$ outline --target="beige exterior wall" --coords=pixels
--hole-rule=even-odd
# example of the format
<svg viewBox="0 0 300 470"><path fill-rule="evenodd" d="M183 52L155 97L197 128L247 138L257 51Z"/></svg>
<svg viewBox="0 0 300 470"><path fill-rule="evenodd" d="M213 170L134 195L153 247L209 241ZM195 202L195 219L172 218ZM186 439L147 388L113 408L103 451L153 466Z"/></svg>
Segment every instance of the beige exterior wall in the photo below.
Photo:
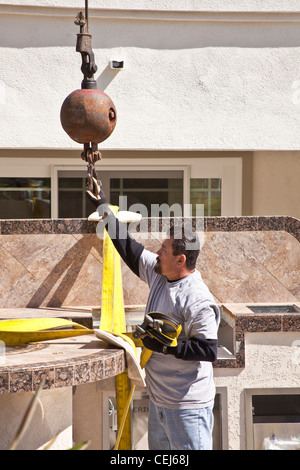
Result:
<svg viewBox="0 0 300 470"><path fill-rule="evenodd" d="M253 158L253 215L286 215L300 218L300 186L299 182L300 172L300 152L255 152Z"/></svg>

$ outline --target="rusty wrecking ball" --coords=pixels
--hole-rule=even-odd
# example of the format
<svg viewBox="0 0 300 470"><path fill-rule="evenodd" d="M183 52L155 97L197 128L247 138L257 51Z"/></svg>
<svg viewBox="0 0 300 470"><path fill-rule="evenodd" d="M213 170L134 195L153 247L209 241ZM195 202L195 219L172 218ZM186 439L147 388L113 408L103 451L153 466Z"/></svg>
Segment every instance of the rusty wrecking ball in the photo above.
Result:
<svg viewBox="0 0 300 470"><path fill-rule="evenodd" d="M61 108L60 119L63 128L70 138L79 143L84 144L92 142L97 144L107 139L111 134L115 127L117 119L116 109L110 97L102 91L97 89L78 89L69 94L63 103Z"/></svg>

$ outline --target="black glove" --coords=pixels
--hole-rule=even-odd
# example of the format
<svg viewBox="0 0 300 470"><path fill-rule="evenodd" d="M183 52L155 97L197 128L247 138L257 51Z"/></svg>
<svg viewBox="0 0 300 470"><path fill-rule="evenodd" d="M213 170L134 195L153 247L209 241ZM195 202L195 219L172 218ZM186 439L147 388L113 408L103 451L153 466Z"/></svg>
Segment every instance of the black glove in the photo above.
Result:
<svg viewBox="0 0 300 470"><path fill-rule="evenodd" d="M104 192L101 187L101 182L94 177L89 175L86 193L96 209L101 205L106 204L107 202Z"/></svg>
<svg viewBox="0 0 300 470"><path fill-rule="evenodd" d="M142 338L143 345L148 349L155 352L161 353L168 354L170 348L164 345L154 338L148 337L150 336L144 336L146 337Z"/></svg>
<svg viewBox="0 0 300 470"><path fill-rule="evenodd" d="M105 194L101 187L101 182L94 177L93 176L89 176L86 192L88 197L96 209L100 217L105 218L112 213L107 202Z"/></svg>

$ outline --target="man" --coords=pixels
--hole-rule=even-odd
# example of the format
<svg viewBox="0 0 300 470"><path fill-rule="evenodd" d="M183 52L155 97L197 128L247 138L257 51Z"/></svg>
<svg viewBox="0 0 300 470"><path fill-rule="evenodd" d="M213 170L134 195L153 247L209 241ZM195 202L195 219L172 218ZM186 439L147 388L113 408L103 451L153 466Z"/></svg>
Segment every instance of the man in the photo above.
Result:
<svg viewBox="0 0 300 470"><path fill-rule="evenodd" d="M149 285L149 294L146 307L146 313L157 311L167 315L181 324L182 328L176 347L166 347L156 340L146 335L143 339L144 346L153 352L146 366L146 383L150 401L149 409L148 440L150 450L207 450L212 448L213 407L215 391L212 364L217 358L217 336L220 314L212 295L203 281L200 273L195 267L199 249L199 240L195 233L186 238L185 230L180 230L180 236L172 229L169 236L163 243L156 256L132 238L123 224L119 223L108 207L105 197L94 179L94 192L88 191L90 198L105 217L106 228L119 254L133 272Z"/></svg>

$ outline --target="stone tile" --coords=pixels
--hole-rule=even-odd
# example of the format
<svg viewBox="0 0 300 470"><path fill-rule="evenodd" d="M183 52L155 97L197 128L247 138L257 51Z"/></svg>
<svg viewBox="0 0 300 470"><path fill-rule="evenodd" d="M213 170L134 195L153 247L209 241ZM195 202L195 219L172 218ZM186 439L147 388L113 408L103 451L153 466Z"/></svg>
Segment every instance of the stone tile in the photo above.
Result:
<svg viewBox="0 0 300 470"><path fill-rule="evenodd" d="M6 296L8 291L11 291L13 286L18 282L19 278L23 276L25 271L24 266L8 253L4 248L0 246L0 262L1 266L0 275L0 305L3 305L3 302Z"/></svg>
<svg viewBox="0 0 300 470"><path fill-rule="evenodd" d="M146 304L147 299L149 291L148 285L144 282L143 282L134 274L122 263L122 277L123 285L124 305L139 305Z"/></svg>
<svg viewBox="0 0 300 470"><path fill-rule="evenodd" d="M32 391L32 371L27 369L21 370L23 369L19 370L15 370L17 371L11 370L10 373L10 388L9 386L10 393L13 393L23 391Z"/></svg>
<svg viewBox="0 0 300 470"><path fill-rule="evenodd" d="M95 232L95 224L82 219L59 219L55 221L50 220L16 221L1 221L1 232L5 234L0 236L0 263L5 267L0 274L0 307L32 307L47 306L56 307L71 305L101 304L102 258L102 241ZM206 231L203 240L198 266L213 295L219 302L262 301L292 301L299 298L299 246L295 235L299 230L299 221L290 217L260 217L210 217L204 219ZM121 262L125 305L145 304L149 288L143 283ZM145 227L135 228L133 236L151 251L156 252L159 248L163 237L159 231L167 224L159 218L146 219L147 230L154 227L154 233L146 233Z"/></svg>
<svg viewBox="0 0 300 470"><path fill-rule="evenodd" d="M102 270L102 264L93 256L86 251L86 257L78 258L67 271L63 279L58 286L57 286L52 298L48 305L52 304L54 300L60 304L77 306L84 305L98 305L101 300Z"/></svg>
<svg viewBox="0 0 300 470"><path fill-rule="evenodd" d="M74 366L72 365L65 365L67 366L56 367L55 370L55 381L56 387L65 387L72 386L74 382Z"/></svg>
<svg viewBox="0 0 300 470"><path fill-rule="evenodd" d="M278 288L278 293L275 301L279 301L278 295L283 295L282 301L286 301L289 297L291 301L296 299L300 299L300 246L296 239L291 235L284 231L267 231L265 232L244 232L235 233L234 236L238 241L243 249L252 254L260 265L266 270L266 278L270 280L269 273L277 280ZM292 295L287 297L286 289Z"/></svg>
<svg viewBox="0 0 300 470"><path fill-rule="evenodd" d="M0 367L0 394L7 393L9 392L9 372L4 369L5 368Z"/></svg>
<svg viewBox="0 0 300 470"><path fill-rule="evenodd" d="M292 235L293 235L298 242L300 242L300 220L295 218L289 217L287 217L285 226L287 231Z"/></svg>
<svg viewBox="0 0 300 470"><path fill-rule="evenodd" d="M124 355L117 357L116 358L116 362L115 360L116 366L116 375L117 375L123 372L127 367L126 361L125 356L126 358L125 353Z"/></svg>
<svg viewBox="0 0 300 470"><path fill-rule="evenodd" d="M29 220L24 219L20 220L8 220L2 221L1 226L1 235L22 234L28 235L31 234L43 234L52 233L53 227L52 219L31 219Z"/></svg>
<svg viewBox="0 0 300 470"><path fill-rule="evenodd" d="M231 233L225 232L206 232L204 243L198 259L197 266L200 271L205 282L206 282L214 296L223 302L228 301L233 298L233 294L237 297L236 293L241 285L246 282L253 271L257 268L257 264L255 260L251 255L246 253L241 250L240 246Z"/></svg>
<svg viewBox="0 0 300 470"><path fill-rule="evenodd" d="M50 389L69 386L100 380L106 377L112 377L125 371L125 355L123 349L108 349L108 345L102 343L94 334L65 338L43 342L43 347L39 345L30 345L27 351L22 350L22 354L15 351L8 352L4 367L0 366L0 394L37 390L43 378L45 380L44 389ZM104 344L106 348L102 349Z"/></svg>
<svg viewBox="0 0 300 470"><path fill-rule="evenodd" d="M76 363L74 373L74 380L73 385L83 384L86 383L90 382L91 377L90 370L90 362L85 360L81 363Z"/></svg>
<svg viewBox="0 0 300 470"><path fill-rule="evenodd" d="M226 231L227 223L227 217L223 217L219 216L221 217L205 217L204 224L204 228L205 232L216 232L220 231L222 232Z"/></svg>
<svg viewBox="0 0 300 470"><path fill-rule="evenodd" d="M28 267L28 270L40 284L29 305L31 306L39 304L45 306L57 307L63 305L80 305L95 304L99 303L100 299L101 262L99 256L90 254L91 244L91 240L86 240L84 237L78 240L71 235L56 235L49 245L38 255Z"/></svg>
<svg viewBox="0 0 300 470"><path fill-rule="evenodd" d="M249 274L246 280L241 283L238 288L231 293L231 302L239 303L240 302L249 302L256 303L265 302L269 303L280 302L291 302L296 301L296 298L263 267L260 266Z"/></svg>
<svg viewBox="0 0 300 470"><path fill-rule="evenodd" d="M116 371L117 370L116 365L116 358L113 356L108 356L105 358L104 367L104 378L107 378L111 376L112 375L112 371Z"/></svg>
<svg viewBox="0 0 300 470"><path fill-rule="evenodd" d="M83 248L84 249L93 255L96 259L102 263L103 249L103 240L96 235L98 234L93 233L91 234L73 234L74 238L80 242Z"/></svg>
<svg viewBox="0 0 300 470"><path fill-rule="evenodd" d="M104 373L104 365L102 361L92 359L90 365L90 378L92 382L93 382L104 379L105 374Z"/></svg>
<svg viewBox="0 0 300 470"><path fill-rule="evenodd" d="M52 223L53 227L53 233L60 234L64 234L85 233L94 232L95 228L95 223L90 222L85 219L54 219Z"/></svg>
<svg viewBox="0 0 300 470"><path fill-rule="evenodd" d="M281 315L270 315L256 314L258 315L242 316L238 316L236 320L236 330L244 333L245 331L250 332L261 332L276 331L278 332L282 330L281 323Z"/></svg>
<svg viewBox="0 0 300 470"><path fill-rule="evenodd" d="M208 285L214 296L222 302L279 302L295 301L298 297L299 280L299 248L295 239L285 232L237 232L206 232L204 242L198 262L198 267L202 274L204 280Z"/></svg>
<svg viewBox="0 0 300 470"><path fill-rule="evenodd" d="M52 244L56 237L51 234L33 234L29 236L15 234L0 237L0 241L1 247L5 249L11 256L23 266L27 268L36 258L40 257L45 250Z"/></svg>
<svg viewBox="0 0 300 470"><path fill-rule="evenodd" d="M246 231L257 230L258 228L258 218L255 216L250 216L246 217L241 216L239 217L228 217L226 221L226 230L229 231L235 232L236 231Z"/></svg>
<svg viewBox="0 0 300 470"><path fill-rule="evenodd" d="M73 262L78 252L76 249L76 239L71 235L52 235L50 239L43 250L41 250L39 254L27 267L28 271L32 273L36 279L44 282L47 278L48 283L53 283L53 279L57 280Z"/></svg>
<svg viewBox="0 0 300 470"><path fill-rule="evenodd" d="M23 271L17 280L8 287L2 290L0 297L0 306L3 306L7 308L20 307L38 307L41 305L42 301L46 294L44 287L29 273L27 271Z"/></svg>
<svg viewBox="0 0 300 470"><path fill-rule="evenodd" d="M36 366L33 370L33 391L37 390L42 380L45 380L44 388L47 389L51 389L55 388L55 371L54 367L45 366L39 365L41 366Z"/></svg>
<svg viewBox="0 0 300 470"><path fill-rule="evenodd" d="M300 332L300 321L299 314L295 315L284 315L282 321L282 330L285 332Z"/></svg>
<svg viewBox="0 0 300 470"><path fill-rule="evenodd" d="M286 217L284 216L276 216L270 217L262 216L258 216L258 230L263 231L270 231L285 230Z"/></svg>

